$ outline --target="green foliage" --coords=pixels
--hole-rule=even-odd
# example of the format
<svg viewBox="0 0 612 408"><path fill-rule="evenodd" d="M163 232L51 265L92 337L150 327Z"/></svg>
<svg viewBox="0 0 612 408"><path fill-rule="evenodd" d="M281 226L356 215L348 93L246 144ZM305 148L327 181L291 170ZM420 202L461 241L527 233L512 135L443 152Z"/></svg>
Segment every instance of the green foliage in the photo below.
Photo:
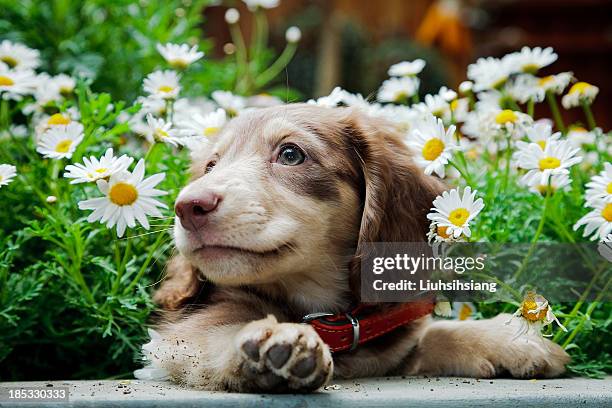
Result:
<svg viewBox="0 0 612 408"><path fill-rule="evenodd" d="M143 77L160 65L160 59L155 47L158 42L164 43L169 42L198 44L201 50L207 51L211 43L201 40L202 9L210 0L170 0L166 1L94 0L81 1L59 0L0 0L0 34L2 38L20 42L39 50L44 63L42 70L51 74L63 73L93 78L93 90L109 92L117 99L132 100L139 94ZM188 74L197 76L199 81L213 77L214 73L206 68Z"/></svg>

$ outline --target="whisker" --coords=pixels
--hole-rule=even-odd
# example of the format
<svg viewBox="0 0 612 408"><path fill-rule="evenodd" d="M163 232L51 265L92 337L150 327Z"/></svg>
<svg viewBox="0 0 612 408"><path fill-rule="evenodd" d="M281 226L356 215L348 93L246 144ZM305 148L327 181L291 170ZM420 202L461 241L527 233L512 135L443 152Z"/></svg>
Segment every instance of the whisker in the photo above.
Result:
<svg viewBox="0 0 612 408"><path fill-rule="evenodd" d="M121 238L118 239L120 240L124 240L141 237L143 236L165 232L169 231L173 228L163 228L165 229L161 229L140 234L128 236Z"/></svg>

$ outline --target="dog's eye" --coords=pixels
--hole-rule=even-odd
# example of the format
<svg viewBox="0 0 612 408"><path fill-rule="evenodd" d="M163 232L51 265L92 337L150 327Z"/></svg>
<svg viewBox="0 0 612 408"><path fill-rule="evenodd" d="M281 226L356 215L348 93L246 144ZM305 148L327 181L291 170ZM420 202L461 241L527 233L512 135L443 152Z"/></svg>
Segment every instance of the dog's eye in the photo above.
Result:
<svg viewBox="0 0 612 408"><path fill-rule="evenodd" d="M302 149L295 145L286 145L281 147L277 160L277 162L283 165L294 166L298 165L304 162L306 157Z"/></svg>
<svg viewBox="0 0 612 408"><path fill-rule="evenodd" d="M209 173L214 167L215 166L217 162L213 160L208 163L205 168L205 174Z"/></svg>

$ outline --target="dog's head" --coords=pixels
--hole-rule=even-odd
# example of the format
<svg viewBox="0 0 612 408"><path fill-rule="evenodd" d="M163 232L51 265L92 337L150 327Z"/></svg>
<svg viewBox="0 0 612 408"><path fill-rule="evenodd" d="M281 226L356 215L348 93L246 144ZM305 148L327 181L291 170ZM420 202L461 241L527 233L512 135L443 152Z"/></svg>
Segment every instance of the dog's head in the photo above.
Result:
<svg viewBox="0 0 612 408"><path fill-rule="evenodd" d="M258 110L242 114L227 125L217 139L193 154L192 180L180 193L176 202L175 242L178 249L195 270L217 285L276 285L290 291L295 287L300 302L339 307L358 295L358 262L363 242L423 241L427 230L426 215L442 185L413 164L409 152L390 124L349 108L326 108L300 104Z"/></svg>

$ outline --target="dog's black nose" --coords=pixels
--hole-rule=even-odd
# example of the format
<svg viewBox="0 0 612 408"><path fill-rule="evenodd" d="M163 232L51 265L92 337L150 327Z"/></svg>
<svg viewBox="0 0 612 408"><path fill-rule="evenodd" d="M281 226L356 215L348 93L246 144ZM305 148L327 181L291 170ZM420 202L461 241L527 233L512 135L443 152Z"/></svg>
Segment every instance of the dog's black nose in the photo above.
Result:
<svg viewBox="0 0 612 408"><path fill-rule="evenodd" d="M204 226L207 220L207 215L218 207L221 198L218 194L211 192L205 192L196 199L190 198L182 199L176 202L175 207L175 212L179 218L182 226L186 229L191 231L195 231Z"/></svg>

